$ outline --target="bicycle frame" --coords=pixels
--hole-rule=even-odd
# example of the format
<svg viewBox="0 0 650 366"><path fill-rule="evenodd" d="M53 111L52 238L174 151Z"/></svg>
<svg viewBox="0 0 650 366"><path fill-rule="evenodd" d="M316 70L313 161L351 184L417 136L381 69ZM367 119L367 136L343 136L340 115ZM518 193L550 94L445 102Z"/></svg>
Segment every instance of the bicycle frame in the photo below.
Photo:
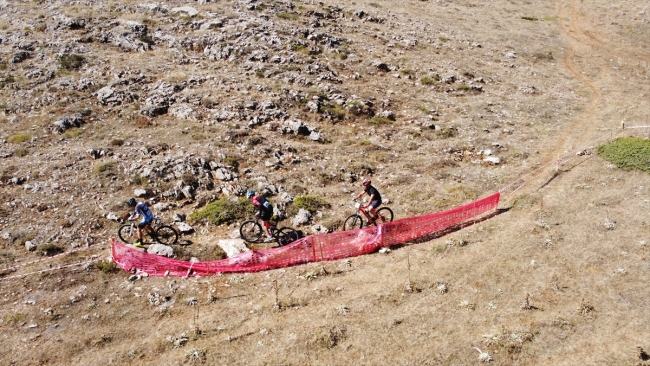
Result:
<svg viewBox="0 0 650 366"><path fill-rule="evenodd" d="M364 206L360 203L361 202L355 201L355 206L358 212L361 212L369 223L374 221L370 215L369 214L368 210L364 208Z"/></svg>

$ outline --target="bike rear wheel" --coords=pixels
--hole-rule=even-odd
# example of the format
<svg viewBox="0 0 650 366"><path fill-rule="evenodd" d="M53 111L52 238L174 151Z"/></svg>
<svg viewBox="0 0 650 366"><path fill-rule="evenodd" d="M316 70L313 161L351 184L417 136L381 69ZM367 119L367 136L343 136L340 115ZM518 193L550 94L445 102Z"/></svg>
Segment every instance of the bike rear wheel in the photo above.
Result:
<svg viewBox="0 0 650 366"><path fill-rule="evenodd" d="M278 242L279 246L283 246L291 243L299 239L299 236L297 231L292 228L288 227L284 227L280 229L275 233L276 241Z"/></svg>
<svg viewBox="0 0 650 366"><path fill-rule="evenodd" d="M387 207L382 207L377 210L378 216L376 220L375 218L374 224L376 225L394 221L393 220L393 213L391 209Z"/></svg>
<svg viewBox="0 0 650 366"><path fill-rule="evenodd" d="M170 245L175 244L178 240L178 233L175 229L170 226L164 225L157 228L153 234L154 238L158 243L166 245Z"/></svg>
<svg viewBox="0 0 650 366"><path fill-rule="evenodd" d="M343 230L345 231L360 228L363 226L363 220L360 215L357 214L353 214L346 219L344 223Z"/></svg>
<svg viewBox="0 0 650 366"><path fill-rule="evenodd" d="M137 235L137 227L134 225L129 224L125 224L120 227L118 231L118 235L121 240L126 244L131 244L135 242L138 238Z"/></svg>
<svg viewBox="0 0 650 366"><path fill-rule="evenodd" d="M260 224L256 221L252 220L249 220L242 223L240 227L240 234L241 238L248 242L258 242L264 233Z"/></svg>

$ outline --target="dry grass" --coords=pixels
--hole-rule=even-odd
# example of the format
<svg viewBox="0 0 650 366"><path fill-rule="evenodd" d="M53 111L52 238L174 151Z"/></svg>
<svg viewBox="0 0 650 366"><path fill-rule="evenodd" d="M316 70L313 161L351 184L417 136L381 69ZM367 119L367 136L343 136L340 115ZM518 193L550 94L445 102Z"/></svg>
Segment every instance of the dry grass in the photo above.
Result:
<svg viewBox="0 0 650 366"><path fill-rule="evenodd" d="M273 135L262 126L248 131L244 120L207 125L165 117L143 118L134 104L96 113L83 134L62 138L43 132L52 120L82 104L95 106L96 99L77 94L66 106L50 105L9 123L10 114L2 117L4 150L16 151L12 135L30 134L29 154L0 159L3 188L0 212L0 269L41 258L40 252L25 252L25 241L66 251L89 240L96 245L87 250L18 270L18 274L110 255L105 237L114 235L117 223L100 218L109 211L124 213L123 198L132 195L131 175L121 176L140 146L165 143L172 147L163 156L174 158L209 154L229 165L237 163L241 182L250 186L266 181L284 186L292 195L321 197L330 207L320 206L322 221L333 224L349 213L351 194L361 188L346 175L371 176L399 218L454 207L507 186L522 175L577 148L594 148L592 141L620 125L624 117L629 125L646 124L650 111L641 101L649 95L647 62L650 34L641 3L613 3L600 0L513 3L507 1L380 3L362 0L355 3L325 2L345 9L346 18L337 19L347 43L344 60L331 53L309 57L299 49L293 51L312 62L323 56L345 82L332 88L378 104L388 99L396 121L351 115L342 108L324 108L334 120L301 110L297 101L295 116L324 132L330 142L318 145L299 137ZM645 289L648 278L647 197L650 175L617 169L597 155L572 155L570 160L543 173L514 193L504 192L501 205L511 210L437 239L384 253L250 274L231 274L202 278L135 278L103 261L3 282L0 292L0 347L11 351L0 356L2 364L222 364L235 365L326 364L463 365L489 361L498 365L601 364L635 364L647 361L649 307ZM192 75L218 75L217 79L191 90L198 95L207 91L217 104L268 98L254 87L237 89L221 81L236 78L282 93L284 88L310 96L324 92L316 85L305 87L278 79L235 74L232 63L203 61L198 50L181 50L199 63L179 63L178 51L161 47L151 52L125 54L107 45L88 62L105 63L116 72L135 64L155 80L183 83ZM192 245L179 254L206 260L224 257L215 242L238 228L236 223L227 226L197 225ZM297 26L314 19L306 11L323 9L320 5L296 3L294 10L281 9L269 19ZM268 155L290 146L302 163L269 169L263 165ZM209 3L195 7L239 20L234 2ZM143 15L117 11L117 5L135 1L111 1L101 13L142 22ZM111 148L121 156L96 161L85 156L87 148ZM6 63L6 72L16 76L20 92L28 91L22 65ZM506 162L498 166L484 165L476 156L487 148ZM99 11L78 7L62 11L72 17L99 16ZM36 18L44 9L27 2L20 19ZM396 70L381 75L369 65L371 60L382 60ZM387 22L360 21L352 11L361 9ZM74 176L73 182L58 188L36 184ZM30 175L29 187L5 184L10 178ZM24 27L0 19L0 29L9 33ZM483 93L467 90L474 78L483 78ZM192 213L194 202L179 202L173 211ZM618 135L648 138L646 130L626 130ZM405 46L395 36L418 39L417 46ZM151 26L168 27L166 23L147 13ZM421 127L423 120L443 127L439 132ZM174 186L174 182L153 182L163 191ZM453 84L443 82L448 74L464 80ZM34 90L39 97L59 91ZM247 133L226 139L234 129ZM48 38L46 30L29 37Z"/></svg>

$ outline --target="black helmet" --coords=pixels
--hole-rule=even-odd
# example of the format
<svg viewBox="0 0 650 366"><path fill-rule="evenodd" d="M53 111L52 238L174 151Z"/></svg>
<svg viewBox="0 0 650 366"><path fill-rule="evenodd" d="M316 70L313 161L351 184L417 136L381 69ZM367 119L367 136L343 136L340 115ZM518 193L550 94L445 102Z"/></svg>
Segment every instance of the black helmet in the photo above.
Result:
<svg viewBox="0 0 650 366"><path fill-rule="evenodd" d="M371 180L367 178L365 180L364 178L363 185L363 186L367 186L371 184Z"/></svg>
<svg viewBox="0 0 650 366"><path fill-rule="evenodd" d="M135 206L136 204L136 200L133 198L129 198L126 202L127 205L131 207L131 206Z"/></svg>

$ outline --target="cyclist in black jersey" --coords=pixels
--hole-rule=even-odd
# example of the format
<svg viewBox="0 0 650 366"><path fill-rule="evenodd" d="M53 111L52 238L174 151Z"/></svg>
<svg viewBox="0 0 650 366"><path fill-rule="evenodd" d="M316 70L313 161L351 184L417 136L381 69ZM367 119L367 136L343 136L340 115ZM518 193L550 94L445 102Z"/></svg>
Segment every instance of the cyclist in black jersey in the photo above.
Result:
<svg viewBox="0 0 650 366"><path fill-rule="evenodd" d="M382 201L381 195L375 187L371 185L371 180L367 178L363 181L364 190L357 195L354 199L356 200L364 194L369 194L369 200L368 204L364 207L368 209L372 216L372 220L375 220L377 217L377 208L381 205Z"/></svg>
<svg viewBox="0 0 650 366"><path fill-rule="evenodd" d="M263 228L267 236L265 241L269 241L274 240L270 232L270 228L271 226L269 222L273 214L273 210L272 206L268 200L263 196L259 195L255 195L255 193L252 189L247 192L247 197L254 205L257 209L256 217L262 219L263 223Z"/></svg>

